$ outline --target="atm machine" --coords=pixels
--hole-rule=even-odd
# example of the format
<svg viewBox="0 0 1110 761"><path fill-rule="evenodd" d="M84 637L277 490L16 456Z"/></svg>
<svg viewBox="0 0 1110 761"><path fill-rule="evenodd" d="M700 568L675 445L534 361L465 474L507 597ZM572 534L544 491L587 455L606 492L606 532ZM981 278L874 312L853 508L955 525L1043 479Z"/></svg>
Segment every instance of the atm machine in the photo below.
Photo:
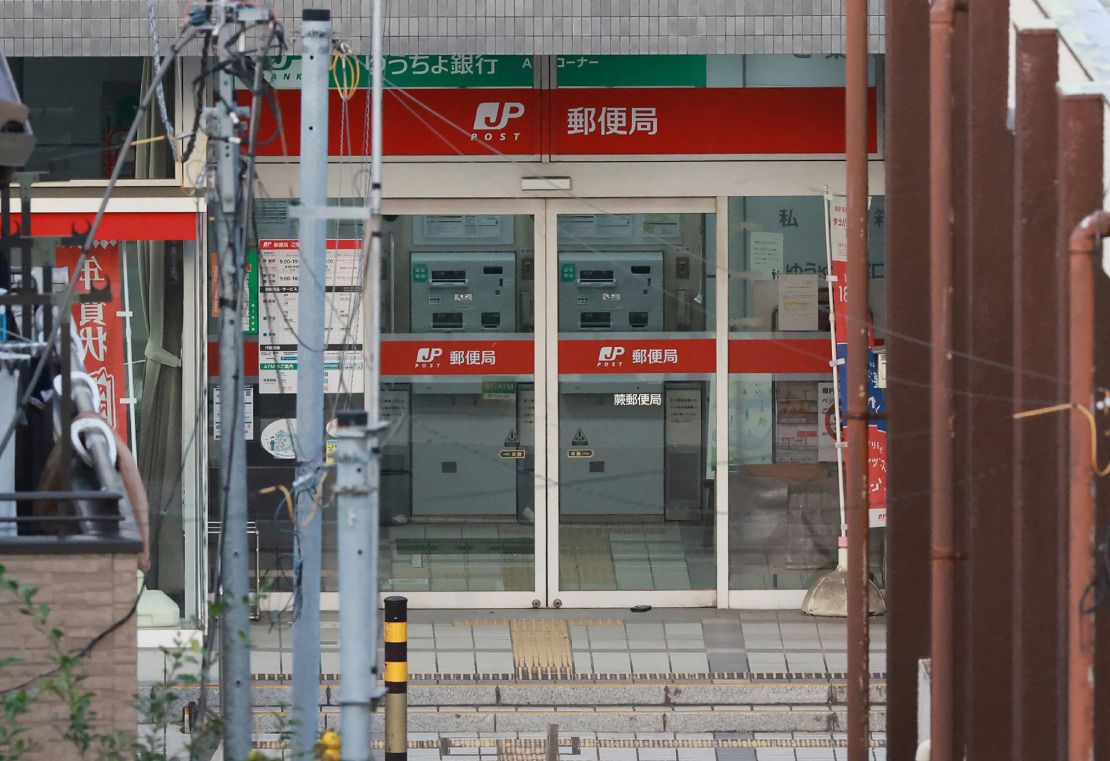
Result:
<svg viewBox="0 0 1110 761"><path fill-rule="evenodd" d="M679 520L697 518L701 509L701 487L704 396L701 383L665 382L633 374L562 383L560 437L562 490L560 510L567 515L608 515ZM597 251L576 253L560 252L560 331L566 333L599 332L661 334L665 329L664 253L660 251ZM614 393L658 395L661 404L626 406L614 405ZM562 456L570 449L591 449L594 457L578 459ZM628 381L617 385L614 378Z"/></svg>
<svg viewBox="0 0 1110 761"><path fill-rule="evenodd" d="M518 509L518 473L520 460L500 458L501 449L519 448L520 428L529 422L518 418L518 408L532 409L518 402L519 391L484 390L482 376L416 382L411 385L411 480L413 517L429 519L469 516L531 518L530 502ZM517 332L517 253L512 251L487 252L413 252L410 258L411 334L465 334L472 337Z"/></svg>

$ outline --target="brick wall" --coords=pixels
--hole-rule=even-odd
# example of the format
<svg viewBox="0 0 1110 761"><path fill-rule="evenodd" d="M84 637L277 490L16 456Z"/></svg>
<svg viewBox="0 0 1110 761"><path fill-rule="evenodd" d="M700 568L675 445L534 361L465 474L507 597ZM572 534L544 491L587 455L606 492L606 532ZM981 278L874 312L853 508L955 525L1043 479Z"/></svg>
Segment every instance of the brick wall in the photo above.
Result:
<svg viewBox="0 0 1110 761"><path fill-rule="evenodd" d="M387 54L438 53L599 54L640 53L843 53L843 0L384 0L387 17ZM70 56L147 55L150 50L146 0L0 0L0 45L7 56ZM336 34L349 41L356 52L369 51L372 0L268 0L291 32L296 32L304 6L331 8ZM187 2L181 0L155 0L162 40L174 37ZM873 53L885 53L882 0L870 0L870 47Z"/></svg>
<svg viewBox="0 0 1110 761"><path fill-rule="evenodd" d="M79 648L127 614L136 598L136 555L89 554L41 555L0 555L0 565L5 566L5 576L38 589L37 601L51 605L50 624L63 630L68 648ZM134 704L137 685L136 623L134 617L101 642L77 669L88 677L82 687L97 694L91 705L100 719L98 726L102 731L121 730L136 732L137 720ZM43 635L35 631L30 619L19 612L18 605L8 593L0 592L0 656L18 655L21 662L0 668L0 691L50 670L49 644ZM65 713L57 700L43 697L23 724L33 728L30 735L44 747L31 760L66 761L79 758L75 749L60 738L58 728Z"/></svg>

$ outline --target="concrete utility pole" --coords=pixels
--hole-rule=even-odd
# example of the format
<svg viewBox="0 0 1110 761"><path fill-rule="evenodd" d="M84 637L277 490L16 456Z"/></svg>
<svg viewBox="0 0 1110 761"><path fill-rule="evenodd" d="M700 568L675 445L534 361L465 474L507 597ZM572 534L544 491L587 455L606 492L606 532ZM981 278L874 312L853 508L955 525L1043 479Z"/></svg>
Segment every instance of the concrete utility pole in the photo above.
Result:
<svg viewBox="0 0 1110 761"><path fill-rule="evenodd" d="M322 535L322 496L320 489L324 468L324 379L326 254L326 223L328 152L328 88L332 25L328 9L303 9L301 35L303 41L300 178L302 214L300 218L299 240L297 391L295 448L297 460L294 489L296 495L294 643L293 662L293 758L297 761L311 759L317 733L320 673L320 607Z"/></svg>
<svg viewBox="0 0 1110 761"><path fill-rule="evenodd" d="M367 424L367 413L363 411L345 411L338 414L337 484L337 536L340 604L339 611L340 639L340 712L341 758L345 761L368 761L371 757L370 717L373 692L376 686L377 578L377 516L371 505L369 485L372 459Z"/></svg>
<svg viewBox="0 0 1110 761"><path fill-rule="evenodd" d="M241 290L244 235L240 191L240 121L235 104L233 76L225 66L217 75L218 101L209 113L210 157L214 171L208 194L208 208L214 214L220 288L220 332L219 343L221 422L220 453L221 475L221 545L219 591L223 607L219 614L221 715L224 723L224 757L244 760L251 750L251 718L249 629L246 454L243 430L244 410L242 384L243 339L241 321ZM222 51L237 31L234 12L223 0L215 10L220 31L217 49Z"/></svg>

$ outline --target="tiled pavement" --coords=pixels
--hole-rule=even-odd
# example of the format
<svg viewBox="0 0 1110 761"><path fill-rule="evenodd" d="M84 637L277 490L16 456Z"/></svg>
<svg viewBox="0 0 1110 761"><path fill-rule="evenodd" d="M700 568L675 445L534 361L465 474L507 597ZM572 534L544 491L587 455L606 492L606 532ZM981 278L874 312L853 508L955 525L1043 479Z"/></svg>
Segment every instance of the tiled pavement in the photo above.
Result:
<svg viewBox="0 0 1110 761"><path fill-rule="evenodd" d="M513 675L519 658L531 646L517 627L515 636L512 621L549 621L549 637L564 629L566 654L572 668L570 676L584 677L592 674L661 675L695 675L737 673L844 673L847 669L845 621L838 619L813 618L794 611L736 611L705 609L658 609L643 613L615 610L545 611L518 610L482 611L411 611L409 630L409 669L415 681L440 675ZM256 623L253 632L252 671L257 674L291 674L291 625L287 617ZM325 614L321 627L323 674L339 672L338 623L334 614ZM872 618L870 672L886 673L886 619ZM140 679L156 680L162 677L163 655L155 650L140 653Z"/></svg>

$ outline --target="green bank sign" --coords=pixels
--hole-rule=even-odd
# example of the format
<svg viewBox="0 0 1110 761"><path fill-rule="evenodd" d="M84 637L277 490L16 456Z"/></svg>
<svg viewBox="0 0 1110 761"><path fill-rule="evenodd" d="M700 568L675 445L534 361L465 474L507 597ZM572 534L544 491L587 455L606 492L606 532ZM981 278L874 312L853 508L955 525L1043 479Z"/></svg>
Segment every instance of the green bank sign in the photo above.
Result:
<svg viewBox="0 0 1110 761"><path fill-rule="evenodd" d="M384 87L389 88L483 88L532 87L534 82L534 64L532 56L522 55L404 55L400 56L386 56L384 63ZM330 85L333 89L342 86L366 89L370 83L368 55L358 55L342 59L335 59L331 68ZM301 77L301 56L281 56L273 60L272 68L266 76L271 85L277 89L300 89Z"/></svg>

